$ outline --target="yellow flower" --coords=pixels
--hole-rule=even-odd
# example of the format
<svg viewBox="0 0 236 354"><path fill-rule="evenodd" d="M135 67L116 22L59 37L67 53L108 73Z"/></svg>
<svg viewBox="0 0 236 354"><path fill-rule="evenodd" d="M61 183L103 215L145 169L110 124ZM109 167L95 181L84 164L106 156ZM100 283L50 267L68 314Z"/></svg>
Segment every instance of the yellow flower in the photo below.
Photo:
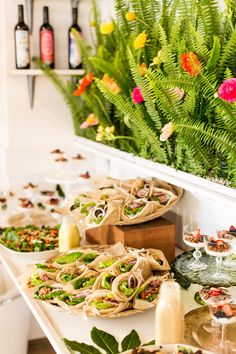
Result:
<svg viewBox="0 0 236 354"><path fill-rule="evenodd" d="M96 137L96 141L101 142L103 139L103 134L101 133L97 133Z"/></svg>
<svg viewBox="0 0 236 354"><path fill-rule="evenodd" d="M103 77L102 82L104 85L114 93L116 94L120 92L121 90L121 89L115 81L106 74Z"/></svg>
<svg viewBox="0 0 236 354"><path fill-rule="evenodd" d="M107 34L111 34L114 30L114 24L111 22L107 23L101 23L100 26L100 32L105 35Z"/></svg>
<svg viewBox="0 0 236 354"><path fill-rule="evenodd" d="M143 32L139 34L135 39L133 44L135 49L140 49L144 47L144 46L147 42L147 34L144 32Z"/></svg>
<svg viewBox="0 0 236 354"><path fill-rule="evenodd" d="M115 130L115 127L113 126L109 127L106 127L105 130L106 133L113 134Z"/></svg>
<svg viewBox="0 0 236 354"><path fill-rule="evenodd" d="M129 21L134 21L136 18L136 16L134 12L128 12L125 16L128 22Z"/></svg>
<svg viewBox="0 0 236 354"><path fill-rule="evenodd" d="M90 27L95 27L96 26L96 22L92 20L91 22L90 20Z"/></svg>
<svg viewBox="0 0 236 354"><path fill-rule="evenodd" d="M104 131L104 127L100 125L97 130L100 134L101 133Z"/></svg>
<svg viewBox="0 0 236 354"><path fill-rule="evenodd" d="M170 122L170 123L164 125L164 126L161 131L162 132L160 136L160 141L164 142L164 141L168 140L168 138L172 135L175 130L175 128L173 124L173 123Z"/></svg>
<svg viewBox="0 0 236 354"><path fill-rule="evenodd" d="M153 66L151 65L157 65L162 63L163 59L162 50L160 50L157 55L157 56L153 58L153 62L149 65Z"/></svg>

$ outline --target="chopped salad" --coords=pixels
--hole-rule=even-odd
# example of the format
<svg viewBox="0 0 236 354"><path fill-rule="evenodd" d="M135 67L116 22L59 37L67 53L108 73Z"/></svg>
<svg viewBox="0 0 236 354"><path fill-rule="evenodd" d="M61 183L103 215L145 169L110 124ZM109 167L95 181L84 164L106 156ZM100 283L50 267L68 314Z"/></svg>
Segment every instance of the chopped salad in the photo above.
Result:
<svg viewBox="0 0 236 354"><path fill-rule="evenodd" d="M12 250L19 252L39 252L54 249L58 247L58 240L59 226L51 227L46 226L38 227L33 225L29 225L25 227L11 227L4 229L0 236L0 243L6 247Z"/></svg>

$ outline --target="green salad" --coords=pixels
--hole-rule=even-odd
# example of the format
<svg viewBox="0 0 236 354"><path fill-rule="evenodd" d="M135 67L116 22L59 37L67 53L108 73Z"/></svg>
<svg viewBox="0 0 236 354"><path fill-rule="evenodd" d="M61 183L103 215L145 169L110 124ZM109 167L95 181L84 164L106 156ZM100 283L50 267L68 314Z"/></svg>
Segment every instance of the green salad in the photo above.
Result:
<svg viewBox="0 0 236 354"><path fill-rule="evenodd" d="M53 227L44 226L40 227L32 225L29 225L25 227L10 227L3 230L0 236L0 243L6 247L12 250L19 252L37 252L55 249L58 247L58 238L59 226Z"/></svg>

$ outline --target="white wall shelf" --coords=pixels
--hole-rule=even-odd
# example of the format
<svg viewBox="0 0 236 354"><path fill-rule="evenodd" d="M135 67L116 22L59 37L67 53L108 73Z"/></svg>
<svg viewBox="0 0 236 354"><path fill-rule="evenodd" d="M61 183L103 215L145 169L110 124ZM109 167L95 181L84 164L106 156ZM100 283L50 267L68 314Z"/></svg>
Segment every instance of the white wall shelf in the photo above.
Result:
<svg viewBox="0 0 236 354"><path fill-rule="evenodd" d="M11 75L22 76L43 76L44 74L42 70L40 69L12 69L10 72ZM85 71L81 69L54 69L53 71L57 74L63 76L70 76L83 75Z"/></svg>
<svg viewBox="0 0 236 354"><path fill-rule="evenodd" d="M44 74L42 70L40 69L12 69L11 71L10 69L10 74L16 76L26 76L28 85L28 92L29 98L30 108L33 109L34 101L35 84L35 80L37 76L43 76ZM83 75L85 71L81 69L55 69L53 70L57 75L64 76L76 76Z"/></svg>

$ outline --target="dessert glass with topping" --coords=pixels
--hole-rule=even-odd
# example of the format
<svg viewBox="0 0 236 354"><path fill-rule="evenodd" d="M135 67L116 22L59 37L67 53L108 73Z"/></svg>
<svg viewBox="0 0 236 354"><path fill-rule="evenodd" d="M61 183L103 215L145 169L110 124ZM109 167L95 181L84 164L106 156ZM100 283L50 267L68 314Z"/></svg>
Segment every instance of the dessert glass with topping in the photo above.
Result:
<svg viewBox="0 0 236 354"><path fill-rule="evenodd" d="M232 343L230 341L226 340L226 329L227 325L231 324L236 322L236 304L234 303L224 303L222 304L220 299L216 298L215 297L215 301L211 303L210 307L210 314L213 320L220 324L222 327L221 338L220 342L217 346L217 353L233 353Z"/></svg>
<svg viewBox="0 0 236 354"><path fill-rule="evenodd" d="M19 198L19 209L23 212L25 221L26 223L30 223L32 221L31 212L35 209L35 205L34 204L30 199L26 198Z"/></svg>
<svg viewBox="0 0 236 354"><path fill-rule="evenodd" d="M230 244L232 248L232 254L225 259L222 263L222 267L223 269L232 270L236 270L236 228L232 225L231 225L228 230L222 228L218 228L217 231L217 235L219 239L221 239L225 240L230 243Z"/></svg>
<svg viewBox="0 0 236 354"><path fill-rule="evenodd" d="M203 270L207 268L206 264L200 261L202 254L200 250L204 245L204 235L201 233L199 228L194 230L191 226L190 224L184 226L183 230L184 232L183 236L183 240L185 244L196 249L193 253L193 256L195 260L190 262L187 266L190 270L196 271Z"/></svg>
<svg viewBox="0 0 236 354"><path fill-rule="evenodd" d="M212 256L216 257L216 272L212 273L209 273L207 277L208 281L219 281L225 283L229 281L230 281L231 277L225 273L222 272L222 258L225 257L230 256L232 253L232 248L229 242L226 241L213 236L208 236L204 238L205 248L206 253Z"/></svg>
<svg viewBox="0 0 236 354"><path fill-rule="evenodd" d="M229 293L227 289L222 287L218 287L204 286L199 292L199 294L201 298L204 303L209 306L210 305L216 303L216 301L223 305L229 303L233 302L233 298ZM207 321L203 323L203 327L207 332L214 333L220 333L220 330L218 322L216 322L213 318L211 321Z"/></svg>

